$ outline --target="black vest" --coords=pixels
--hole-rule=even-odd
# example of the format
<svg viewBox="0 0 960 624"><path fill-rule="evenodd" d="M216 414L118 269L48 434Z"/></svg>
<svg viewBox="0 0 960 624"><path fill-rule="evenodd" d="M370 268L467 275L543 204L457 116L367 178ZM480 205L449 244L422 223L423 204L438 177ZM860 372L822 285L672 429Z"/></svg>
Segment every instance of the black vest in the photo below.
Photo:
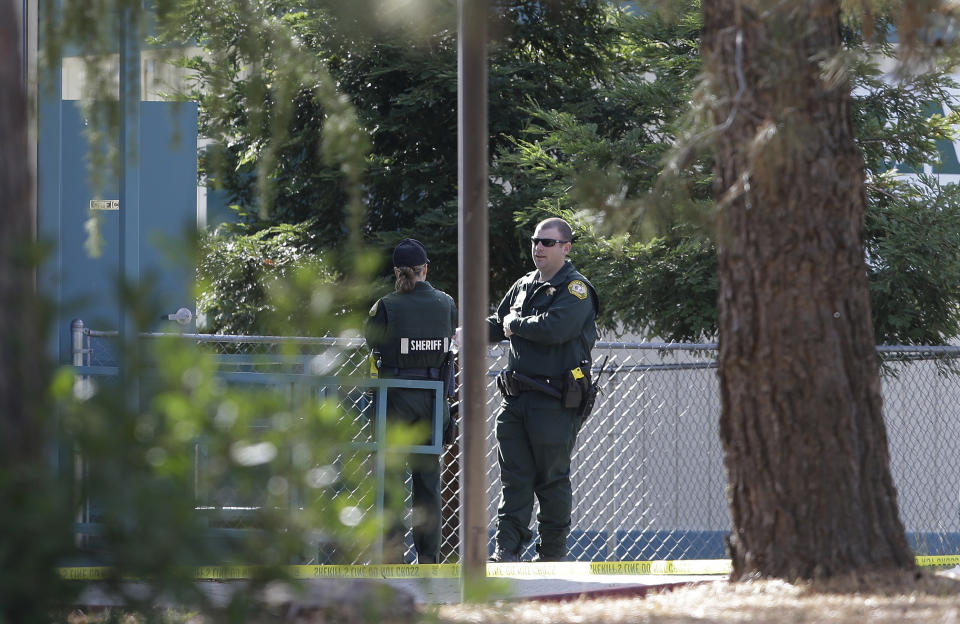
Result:
<svg viewBox="0 0 960 624"><path fill-rule="evenodd" d="M425 282L419 282L412 293L392 293L382 298L380 304L385 306L387 318L387 335L381 346L382 368L438 368L442 365L447 352L450 348L451 338L455 330L454 321L454 303L450 296L433 288Z"/></svg>

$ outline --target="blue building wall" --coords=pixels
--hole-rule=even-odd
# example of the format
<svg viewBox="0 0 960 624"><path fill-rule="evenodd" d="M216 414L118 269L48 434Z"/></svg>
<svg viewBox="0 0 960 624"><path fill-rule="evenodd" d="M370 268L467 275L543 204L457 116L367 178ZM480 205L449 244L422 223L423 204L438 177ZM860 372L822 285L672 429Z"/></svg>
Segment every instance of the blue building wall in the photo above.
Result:
<svg viewBox="0 0 960 624"><path fill-rule="evenodd" d="M194 309L192 257L181 247L188 229L196 229L197 165L196 151L197 111L196 103L141 102L137 162L140 173L135 205L131 207L120 201L119 210L91 210L90 200L120 200L120 181L109 171L101 171L102 184L95 189L91 181L89 144L85 134L88 122L78 101L58 101L56 97L44 100L41 111L38 232L41 239L54 243L51 255L40 271L43 292L56 303L56 339L51 347L58 362L70 362L69 322L76 317L99 330L118 330L121 321L117 287L122 274L148 284L158 325L163 328L161 317L183 307ZM134 276L122 270L121 249L125 237L139 258ZM91 235L91 218L103 240L100 256L93 256L86 247ZM122 210L137 210L137 218L128 221L137 232L123 233Z"/></svg>

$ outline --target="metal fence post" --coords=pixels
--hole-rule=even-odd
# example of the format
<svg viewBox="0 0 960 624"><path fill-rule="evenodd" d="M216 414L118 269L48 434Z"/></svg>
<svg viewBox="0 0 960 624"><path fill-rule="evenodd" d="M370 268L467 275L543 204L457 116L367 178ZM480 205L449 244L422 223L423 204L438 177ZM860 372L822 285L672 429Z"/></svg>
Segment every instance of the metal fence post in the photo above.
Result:
<svg viewBox="0 0 960 624"><path fill-rule="evenodd" d="M376 512L378 518L384 518L385 505L386 461L387 444L386 439L386 418L387 388L383 385L378 385L376 399L375 446ZM384 563L384 527L381 527L377 544L375 548L375 560L379 563Z"/></svg>
<svg viewBox="0 0 960 624"><path fill-rule="evenodd" d="M85 332L84 322L80 319L72 319L71 324L71 362L73 366L82 367L86 365ZM85 462L83 456L77 450L73 452L74 471L74 485L79 496L83 496L85 476ZM89 500L84 499L77 510L76 522L80 524L87 524L89 520ZM77 375L75 382L75 392L86 395L88 380L85 375ZM81 548L86 546L86 535L78 530L74 537L76 545Z"/></svg>
<svg viewBox="0 0 960 624"><path fill-rule="evenodd" d="M84 327L84 322L80 319L74 319L71 323L71 363L75 366L84 366L84 347L83 343Z"/></svg>

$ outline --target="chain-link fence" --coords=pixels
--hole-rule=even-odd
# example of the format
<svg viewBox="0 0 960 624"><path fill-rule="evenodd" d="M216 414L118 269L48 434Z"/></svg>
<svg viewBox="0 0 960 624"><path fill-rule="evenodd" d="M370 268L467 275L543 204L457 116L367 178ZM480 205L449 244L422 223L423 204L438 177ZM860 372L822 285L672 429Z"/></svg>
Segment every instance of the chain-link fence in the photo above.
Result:
<svg viewBox="0 0 960 624"><path fill-rule="evenodd" d="M724 538L730 525L725 493L726 478L718 432L719 403L715 345L599 342L594 351L594 374L603 388L594 411L580 433L573 459L574 508L569 546L572 560L621 561L725 558ZM891 347L878 348L883 362L883 391L892 469L899 496L901 516L917 554L960 554L960 422L956 407L960 402L960 375L954 364L960 356L960 347ZM217 353L224 370L268 372L282 368L325 375L354 376L362 373L367 361L362 339L253 337L186 335L182 337ZM494 423L499 400L494 377L506 364L506 343L490 347L488 358L487 493L491 538L500 491ZM442 560L453 561L458 553L459 444L446 447L441 455L444 510ZM76 343L74 364L94 367L111 363L114 334L81 329L82 341ZM363 394L342 389L345 418L353 418L360 434L364 420L357 417L364 407L356 403ZM296 344L300 356L280 356L280 344ZM406 561L416 560L409 548Z"/></svg>

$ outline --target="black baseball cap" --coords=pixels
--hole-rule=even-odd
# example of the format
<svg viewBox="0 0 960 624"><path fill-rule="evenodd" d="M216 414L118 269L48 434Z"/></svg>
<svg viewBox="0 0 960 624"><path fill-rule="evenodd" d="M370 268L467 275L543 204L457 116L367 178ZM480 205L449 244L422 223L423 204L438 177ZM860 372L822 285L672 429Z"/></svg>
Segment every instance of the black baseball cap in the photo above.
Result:
<svg viewBox="0 0 960 624"><path fill-rule="evenodd" d="M393 267L414 267L426 264L429 262L424 246L416 239L407 238L400 241L395 248L393 252Z"/></svg>

